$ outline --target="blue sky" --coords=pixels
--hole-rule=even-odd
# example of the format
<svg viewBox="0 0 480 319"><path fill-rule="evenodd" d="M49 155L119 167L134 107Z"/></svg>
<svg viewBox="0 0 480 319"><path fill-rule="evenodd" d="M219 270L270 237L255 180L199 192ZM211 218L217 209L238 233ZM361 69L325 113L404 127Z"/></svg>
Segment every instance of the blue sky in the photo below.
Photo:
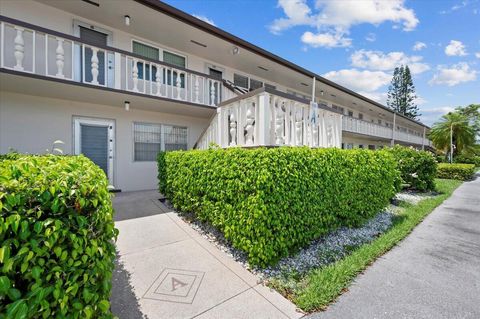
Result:
<svg viewBox="0 0 480 319"><path fill-rule="evenodd" d="M328 0L239 0L235 1L209 0L168 0L166 2L180 9L308 69L385 104L386 94L394 66L407 63L414 74L414 82L422 115L421 120L430 125L443 114L457 106L480 102L480 0L451 1L353 0L332 1Z"/></svg>

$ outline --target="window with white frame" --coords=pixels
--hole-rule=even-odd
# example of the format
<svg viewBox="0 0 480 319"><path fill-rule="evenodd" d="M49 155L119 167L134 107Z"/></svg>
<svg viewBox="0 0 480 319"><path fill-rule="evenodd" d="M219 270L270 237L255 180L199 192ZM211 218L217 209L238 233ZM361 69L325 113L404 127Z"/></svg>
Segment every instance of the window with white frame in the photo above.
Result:
<svg viewBox="0 0 480 319"><path fill-rule="evenodd" d="M135 122L133 130L134 136L134 161L156 161L157 156L160 151L181 150L179 149L187 150L187 128L183 127L150 123L141 123Z"/></svg>
<svg viewBox="0 0 480 319"><path fill-rule="evenodd" d="M132 43L132 52L139 55L149 59L161 61L165 62L178 67L185 68L186 66L186 57L166 51L150 45L133 40ZM145 75L146 80L150 80L155 81L157 71L156 67L152 66L152 75L150 78L150 68L148 64L145 67L145 72L143 69L143 62L137 62L138 73L138 77L141 81ZM173 73L169 70L163 72L163 83L170 85L175 85L177 76L175 72ZM185 86L185 75L181 73L181 87L184 88ZM163 57L160 60L160 54Z"/></svg>
<svg viewBox="0 0 480 319"><path fill-rule="evenodd" d="M242 75L235 73L234 74L234 85L243 88L250 90L254 90L264 86L264 84L262 81L256 80L247 76Z"/></svg>

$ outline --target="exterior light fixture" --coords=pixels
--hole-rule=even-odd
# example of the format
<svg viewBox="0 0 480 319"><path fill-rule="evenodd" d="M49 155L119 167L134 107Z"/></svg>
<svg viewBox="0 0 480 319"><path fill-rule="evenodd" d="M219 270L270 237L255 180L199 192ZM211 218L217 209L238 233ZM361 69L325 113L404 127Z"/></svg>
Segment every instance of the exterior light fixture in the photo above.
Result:
<svg viewBox="0 0 480 319"><path fill-rule="evenodd" d="M235 45L232 49L232 51L231 51L233 55L235 55L239 54L239 48L236 46Z"/></svg>
<svg viewBox="0 0 480 319"><path fill-rule="evenodd" d="M127 111L129 111L130 107L130 102L129 101L125 101L124 104L126 112Z"/></svg>
<svg viewBox="0 0 480 319"><path fill-rule="evenodd" d="M125 24L126 26L130 26L130 21L131 19L129 15L125 15L124 18Z"/></svg>

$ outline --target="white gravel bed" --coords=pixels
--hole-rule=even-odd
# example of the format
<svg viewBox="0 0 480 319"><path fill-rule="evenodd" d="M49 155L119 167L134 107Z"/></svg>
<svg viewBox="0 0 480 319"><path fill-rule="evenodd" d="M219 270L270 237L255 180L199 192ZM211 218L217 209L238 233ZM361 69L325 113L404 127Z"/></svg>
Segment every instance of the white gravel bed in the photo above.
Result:
<svg viewBox="0 0 480 319"><path fill-rule="evenodd" d="M280 279L284 275L293 273L302 274L314 268L318 268L329 264L341 259L348 254L355 248L371 241L389 229L396 213L400 209L396 204L400 201L405 201L416 205L421 200L435 196L431 193L416 193L407 191L398 193L393 201L394 203L361 226L357 228L352 228L342 227L318 239L311 242L311 244L297 252L295 255L283 258L275 266L262 269L250 266L247 261L247 257L245 253L232 247L219 230L207 223L202 222L194 218L193 214L179 214L183 219L190 224L192 228L199 232L202 236L253 273L259 276L260 280L265 281L274 278Z"/></svg>

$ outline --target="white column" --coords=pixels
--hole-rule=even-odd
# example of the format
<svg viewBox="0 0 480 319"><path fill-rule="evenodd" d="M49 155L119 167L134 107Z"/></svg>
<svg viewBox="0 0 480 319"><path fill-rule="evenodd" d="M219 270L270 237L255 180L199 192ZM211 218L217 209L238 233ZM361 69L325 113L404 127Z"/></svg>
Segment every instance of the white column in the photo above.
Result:
<svg viewBox="0 0 480 319"><path fill-rule="evenodd" d="M176 77L176 84L175 82L176 90L176 99L180 99L181 80L181 73L177 70L175 71L177 76ZM173 75L173 70L172 72L172 77Z"/></svg>
<svg viewBox="0 0 480 319"><path fill-rule="evenodd" d="M265 146L266 145L270 145L270 110L269 103L270 95L266 93L262 93L259 97L258 114L258 123L255 124L258 125L258 140L256 144Z"/></svg>
<svg viewBox="0 0 480 319"><path fill-rule="evenodd" d="M156 88L156 92L155 92L157 96L161 96L161 84L163 72L162 73L163 69L160 65L155 65L157 70L156 72L155 81Z"/></svg>
<svg viewBox="0 0 480 319"><path fill-rule="evenodd" d="M92 48L91 67L92 78L92 82L90 83L97 85L99 84L98 80L98 76L99 72L98 70L99 62L97 52L98 54L98 49L96 48Z"/></svg>
<svg viewBox="0 0 480 319"><path fill-rule="evenodd" d="M423 130L422 145L422 150L426 149L425 148L425 141L426 133L426 129L424 126Z"/></svg>
<svg viewBox="0 0 480 319"><path fill-rule="evenodd" d="M196 75L195 75L194 92L194 101L197 103L199 103L199 84L198 77L200 76Z"/></svg>
<svg viewBox="0 0 480 319"><path fill-rule="evenodd" d="M57 70L56 77L63 78L64 78L63 67L64 69L64 49L63 44L64 40L60 38L57 38L56 58L56 62Z"/></svg>
<svg viewBox="0 0 480 319"><path fill-rule="evenodd" d="M16 64L14 67L15 70L23 71L24 69L23 65L24 53L24 40L23 35L24 29L20 27L15 26L16 32L16 36L14 39L14 55L16 60ZM4 41L4 39L1 40Z"/></svg>
<svg viewBox="0 0 480 319"><path fill-rule="evenodd" d="M114 73L114 88L116 89L120 89L122 88L121 83L121 54L116 52L114 54L114 68L115 66ZM126 79L125 79L126 81L128 80Z"/></svg>
<svg viewBox="0 0 480 319"><path fill-rule="evenodd" d="M395 143L395 139L396 135L395 137L396 127L396 112L394 112L393 123L392 131L392 135L391 146L393 147Z"/></svg>
<svg viewBox="0 0 480 319"><path fill-rule="evenodd" d="M138 92L138 72L137 59L134 58L133 61L132 72L133 86L133 90L134 92ZM145 74L144 75L145 77Z"/></svg>

